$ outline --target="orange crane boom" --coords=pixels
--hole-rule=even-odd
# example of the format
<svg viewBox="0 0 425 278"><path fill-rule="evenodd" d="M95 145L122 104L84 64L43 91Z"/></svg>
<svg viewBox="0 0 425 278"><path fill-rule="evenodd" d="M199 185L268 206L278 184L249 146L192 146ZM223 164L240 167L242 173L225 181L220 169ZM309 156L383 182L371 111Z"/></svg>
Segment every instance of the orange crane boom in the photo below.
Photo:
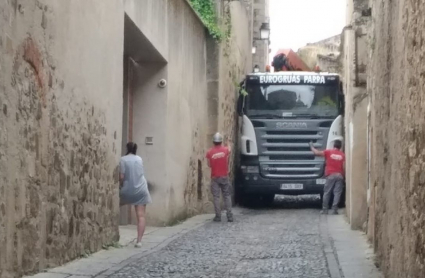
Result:
<svg viewBox="0 0 425 278"><path fill-rule="evenodd" d="M274 67L274 71L276 72L283 71L311 71L311 70L294 51L290 49L282 49L277 52L273 59L272 66Z"/></svg>

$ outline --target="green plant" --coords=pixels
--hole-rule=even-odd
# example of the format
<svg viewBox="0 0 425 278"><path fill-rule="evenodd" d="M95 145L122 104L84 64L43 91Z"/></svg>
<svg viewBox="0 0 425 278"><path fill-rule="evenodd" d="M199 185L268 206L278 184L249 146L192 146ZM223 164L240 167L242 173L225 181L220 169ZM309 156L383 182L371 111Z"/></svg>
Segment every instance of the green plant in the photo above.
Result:
<svg viewBox="0 0 425 278"><path fill-rule="evenodd" d="M234 84L235 86L238 90L242 96L247 96L248 94L248 92L244 89L246 88L241 87L240 84L236 81L234 81Z"/></svg>
<svg viewBox="0 0 425 278"><path fill-rule="evenodd" d="M87 250L86 250L79 256L82 258L88 258L90 256L91 252Z"/></svg>
<svg viewBox="0 0 425 278"><path fill-rule="evenodd" d="M210 35L216 40L221 41L224 35L220 28L218 24L218 17L215 8L213 0L189 0L189 2L195 11L197 12L206 28L207 28Z"/></svg>
<svg viewBox="0 0 425 278"><path fill-rule="evenodd" d="M123 245L119 244L119 242L111 242L113 243L105 244L101 247L105 250L108 250L112 248L122 248L122 246Z"/></svg>

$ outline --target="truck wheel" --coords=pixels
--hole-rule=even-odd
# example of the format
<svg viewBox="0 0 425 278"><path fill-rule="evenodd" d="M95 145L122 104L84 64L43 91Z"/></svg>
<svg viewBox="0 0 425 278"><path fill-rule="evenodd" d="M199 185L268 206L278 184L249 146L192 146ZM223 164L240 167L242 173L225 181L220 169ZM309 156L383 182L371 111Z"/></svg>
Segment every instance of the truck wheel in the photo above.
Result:
<svg viewBox="0 0 425 278"><path fill-rule="evenodd" d="M240 187L236 185L235 188L235 204L239 204L238 205L242 204L243 193Z"/></svg>

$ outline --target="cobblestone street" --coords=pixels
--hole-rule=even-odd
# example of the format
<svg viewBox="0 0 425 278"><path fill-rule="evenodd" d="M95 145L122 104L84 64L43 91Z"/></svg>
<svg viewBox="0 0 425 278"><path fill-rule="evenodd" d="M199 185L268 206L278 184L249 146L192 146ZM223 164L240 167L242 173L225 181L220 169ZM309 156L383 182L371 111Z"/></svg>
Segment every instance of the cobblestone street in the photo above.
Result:
<svg viewBox="0 0 425 278"><path fill-rule="evenodd" d="M292 211L275 211L250 212L240 217L233 223L210 223L181 237L162 250L149 255L139 261L132 263L111 277L295 277L329 277L319 231L319 221L318 212L314 210Z"/></svg>
<svg viewBox="0 0 425 278"><path fill-rule="evenodd" d="M350 229L343 215L336 215L323 216L319 214L320 203L318 197L306 196L308 197L293 197L277 198L272 207L249 209L235 208L235 223L228 223L224 215L221 223L212 222L213 215L198 215L172 227L149 227L143 240L144 246L140 249L134 248L135 226L121 226L120 231L122 248L114 248L96 253L89 257L75 261L32 277L36 278L143 277L242 277L265 278L270 277L313 278L360 278L381 278L382 276L373 263L373 253L366 242L366 238L359 232Z"/></svg>
<svg viewBox="0 0 425 278"><path fill-rule="evenodd" d="M292 199L277 201L271 209L245 210L237 217L235 223L228 223L224 216L221 223L210 222L203 226L186 234L159 251L152 253L129 264L108 277L256 277L260 278L272 277L311 278L332 277L329 269L324 248L326 244L324 238L328 236L322 231L320 223L325 217L319 215L318 204L317 200L306 200L301 203L301 207L312 207L305 209L282 209L286 208L296 208L299 204Z"/></svg>

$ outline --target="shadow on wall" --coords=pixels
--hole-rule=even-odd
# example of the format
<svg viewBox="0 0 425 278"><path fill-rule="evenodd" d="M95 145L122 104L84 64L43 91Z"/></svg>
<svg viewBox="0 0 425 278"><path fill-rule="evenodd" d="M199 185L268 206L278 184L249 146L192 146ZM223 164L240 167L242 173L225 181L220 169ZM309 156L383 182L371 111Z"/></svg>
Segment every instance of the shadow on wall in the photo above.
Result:
<svg viewBox="0 0 425 278"><path fill-rule="evenodd" d="M149 192L152 194L156 192L156 188L157 188L156 184L150 181L147 181L147 184Z"/></svg>

